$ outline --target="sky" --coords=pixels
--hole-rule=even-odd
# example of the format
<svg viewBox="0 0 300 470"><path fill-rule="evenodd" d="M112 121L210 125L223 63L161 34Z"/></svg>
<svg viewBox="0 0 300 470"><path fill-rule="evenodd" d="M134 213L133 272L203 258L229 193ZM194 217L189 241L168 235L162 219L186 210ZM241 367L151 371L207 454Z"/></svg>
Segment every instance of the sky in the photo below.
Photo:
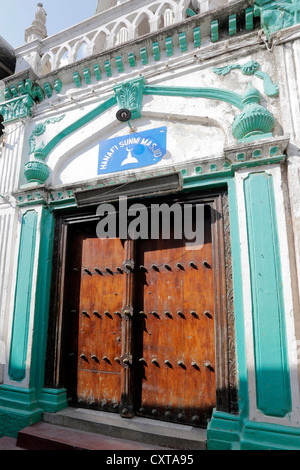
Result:
<svg viewBox="0 0 300 470"><path fill-rule="evenodd" d="M25 44L24 34L25 36L25 31L32 23L35 18L38 2L43 3L43 6L47 13L47 25L48 36L52 35L84 20L94 15L97 7L97 0L0 0L1 9L0 20L0 34L9 44L15 48Z"/></svg>

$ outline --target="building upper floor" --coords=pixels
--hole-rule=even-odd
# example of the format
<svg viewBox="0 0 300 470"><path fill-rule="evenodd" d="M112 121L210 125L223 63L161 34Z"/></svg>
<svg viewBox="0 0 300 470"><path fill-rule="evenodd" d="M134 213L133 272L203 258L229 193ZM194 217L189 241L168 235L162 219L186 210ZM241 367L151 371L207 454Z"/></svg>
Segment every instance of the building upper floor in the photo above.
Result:
<svg viewBox="0 0 300 470"><path fill-rule="evenodd" d="M125 43L151 34L180 23L191 17L235 3L235 0L168 0L164 3L160 0L98 0L95 15L69 28L51 36L47 36L46 20L47 16L42 3L38 3L35 18L32 24L25 32L25 44L16 49L17 59L16 74L29 67L39 76L45 75L82 59L108 51Z"/></svg>

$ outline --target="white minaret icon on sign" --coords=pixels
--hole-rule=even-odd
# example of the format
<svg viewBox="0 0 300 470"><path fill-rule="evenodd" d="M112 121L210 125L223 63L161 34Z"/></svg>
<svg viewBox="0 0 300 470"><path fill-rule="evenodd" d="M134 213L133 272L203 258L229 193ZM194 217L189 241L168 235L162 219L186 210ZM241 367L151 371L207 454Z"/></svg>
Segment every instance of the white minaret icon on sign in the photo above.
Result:
<svg viewBox="0 0 300 470"><path fill-rule="evenodd" d="M134 156L133 158L131 151L132 153L133 149L130 149L126 148L126 149L128 152L127 158L122 162L121 166L133 163L138 163L138 161Z"/></svg>

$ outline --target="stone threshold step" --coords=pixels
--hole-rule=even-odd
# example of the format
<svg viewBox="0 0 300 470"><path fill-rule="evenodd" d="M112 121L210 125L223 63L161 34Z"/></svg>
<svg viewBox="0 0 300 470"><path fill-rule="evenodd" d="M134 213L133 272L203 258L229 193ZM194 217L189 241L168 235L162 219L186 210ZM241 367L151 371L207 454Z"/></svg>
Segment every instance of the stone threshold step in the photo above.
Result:
<svg viewBox="0 0 300 470"><path fill-rule="evenodd" d="M15 450L26 450L19 447L17 447L17 439L12 437L5 436L1 438L0 439L0 451L5 450L10 450L8 451Z"/></svg>
<svg viewBox="0 0 300 470"><path fill-rule="evenodd" d="M20 431L17 438L17 446L23 449L30 450L104 450L121 450L125 451L132 450L138 451L143 450L160 450L165 448L157 446L135 443L129 440L113 438L99 434L79 430L51 424L43 422L39 422Z"/></svg>
<svg viewBox="0 0 300 470"><path fill-rule="evenodd" d="M45 413L43 417L44 422L57 425L89 432L98 433L108 436L121 439L131 440L136 442L182 450L206 450L207 437L207 433L206 429L199 428L175 423L170 423L136 416L130 419L123 418L117 414L100 411L69 407L56 413Z"/></svg>

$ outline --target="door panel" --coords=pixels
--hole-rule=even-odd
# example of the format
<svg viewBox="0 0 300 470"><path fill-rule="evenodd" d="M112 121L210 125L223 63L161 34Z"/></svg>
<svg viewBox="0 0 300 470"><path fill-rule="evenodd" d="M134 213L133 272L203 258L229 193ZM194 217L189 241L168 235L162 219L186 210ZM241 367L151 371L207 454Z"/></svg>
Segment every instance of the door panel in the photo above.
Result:
<svg viewBox="0 0 300 470"><path fill-rule="evenodd" d="M80 270L81 274L79 305L78 352L77 387L77 400L80 405L118 411L121 393L121 376L120 365L117 359L121 353L121 313L123 294L123 272L116 269L122 265L124 253L121 241L116 239L83 238L81 249L82 253Z"/></svg>
<svg viewBox="0 0 300 470"><path fill-rule="evenodd" d="M185 240L138 240L134 243L122 242L118 239L97 239L95 223L91 223L89 227L70 229L68 241L63 328L67 336L62 351L65 359L64 384L72 400L71 405L124 413L124 410L144 416L194 425L205 426L216 403L215 354L215 285L212 246L210 207L206 205L204 246L192 248L187 246ZM126 264L129 260L134 261L135 269L127 271ZM125 314L125 310L133 308L133 316ZM130 363L122 363L125 356Z"/></svg>
<svg viewBox="0 0 300 470"><path fill-rule="evenodd" d="M205 242L203 246L193 250L186 247L184 240L153 240L141 241L138 246L138 266L142 266L143 274L139 276L137 284L139 294L138 305L141 312L138 329L142 331L139 347L137 352L140 356L138 362L139 376L141 381L138 414L187 423L203 425L210 416L212 409L216 404L215 365L214 302L214 287L211 232L209 212L206 217L205 232Z"/></svg>

